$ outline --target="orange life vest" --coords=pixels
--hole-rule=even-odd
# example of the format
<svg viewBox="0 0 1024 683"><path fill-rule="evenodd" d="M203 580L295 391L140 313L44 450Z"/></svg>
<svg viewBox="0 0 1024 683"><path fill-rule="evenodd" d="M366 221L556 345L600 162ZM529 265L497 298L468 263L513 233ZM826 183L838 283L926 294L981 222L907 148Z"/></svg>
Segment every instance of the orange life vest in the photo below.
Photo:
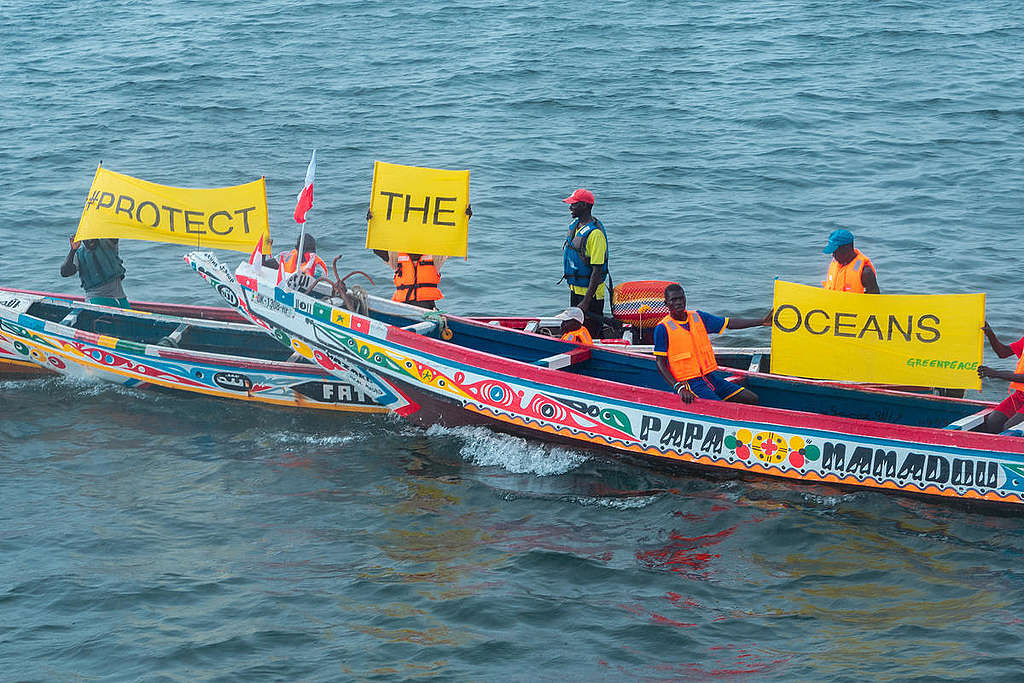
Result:
<svg viewBox="0 0 1024 683"><path fill-rule="evenodd" d="M683 381L709 374L718 368L711 342L702 319L695 310L687 310L688 329L684 328L680 323L669 315L662 319L661 324L665 325L668 335L667 360L671 374L678 381Z"/></svg>
<svg viewBox="0 0 1024 683"><path fill-rule="evenodd" d="M439 288L440 275L434 264L433 256L427 255L421 255L418 260L413 260L408 253L398 253L397 262L393 281L396 289L392 300L409 303L416 301L433 301L444 298Z"/></svg>
<svg viewBox="0 0 1024 683"><path fill-rule="evenodd" d="M561 340L582 344L593 344L593 338L586 327L582 327L577 330L567 332L561 336Z"/></svg>
<svg viewBox="0 0 1024 683"><path fill-rule="evenodd" d="M1024 383L1016 382L1011 382L1008 389L1009 393L1012 394L1019 390L1024 390ZM1024 354L1018 361L1015 370L1015 374L1024 374Z"/></svg>
<svg viewBox="0 0 1024 683"><path fill-rule="evenodd" d="M306 259L302 266L302 272L307 275L315 278L317 269L322 269L324 275L328 274L327 266L321 258L314 252L306 252ZM296 263L298 259L298 252L296 248L289 252L283 253L278 257L280 263L285 274L290 274L296 272Z"/></svg>
<svg viewBox="0 0 1024 683"><path fill-rule="evenodd" d="M837 291L843 291L861 293L865 292L862 280L862 273L865 266L871 268L874 272L874 267L869 258L864 255L859 250L855 249L855 258L845 265L841 265L834 257L830 263L826 280L822 282L822 286L826 289Z"/></svg>

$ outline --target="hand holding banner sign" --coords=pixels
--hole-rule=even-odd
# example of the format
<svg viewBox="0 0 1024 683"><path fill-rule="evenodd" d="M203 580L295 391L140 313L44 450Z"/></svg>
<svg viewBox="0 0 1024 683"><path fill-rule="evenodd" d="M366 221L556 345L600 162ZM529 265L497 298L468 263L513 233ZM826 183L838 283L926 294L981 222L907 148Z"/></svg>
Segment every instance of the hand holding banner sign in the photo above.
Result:
<svg viewBox="0 0 1024 683"><path fill-rule="evenodd" d="M468 248L469 171L442 170L398 165L375 161L366 244L366 248L411 253L466 257Z"/></svg>
<svg viewBox="0 0 1024 683"><path fill-rule="evenodd" d="M977 371L982 359L982 337L980 332L984 322L985 294L937 295L879 295L838 292L776 280L771 363L773 372L810 378L964 389L981 389Z"/></svg>
<svg viewBox="0 0 1024 683"><path fill-rule="evenodd" d="M265 183L263 179L239 186L204 189L182 188L159 185L108 170L98 166L74 240L120 238L154 241L249 252L257 235L269 235ZM269 252L269 236L264 243Z"/></svg>

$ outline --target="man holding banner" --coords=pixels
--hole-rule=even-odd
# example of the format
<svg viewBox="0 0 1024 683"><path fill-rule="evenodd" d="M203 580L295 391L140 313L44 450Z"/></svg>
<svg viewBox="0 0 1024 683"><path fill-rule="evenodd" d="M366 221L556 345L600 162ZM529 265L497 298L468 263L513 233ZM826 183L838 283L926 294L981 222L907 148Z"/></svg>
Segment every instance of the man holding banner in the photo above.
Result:
<svg viewBox="0 0 1024 683"><path fill-rule="evenodd" d="M1014 355L1019 358L1014 372L997 370L981 364L977 369L979 378L995 378L1009 381L1009 396L1000 403L988 414L979 430L990 433L998 433L1024 422L1024 354L1024 337L1008 345L1001 342L986 321L982 329L994 352L1002 359Z"/></svg>
<svg viewBox="0 0 1024 683"><path fill-rule="evenodd" d="M90 239L79 242L70 237L70 249L60 271L61 277L70 277L78 272L88 303L124 308L131 307L121 284L126 272L119 255L117 239Z"/></svg>
<svg viewBox="0 0 1024 683"><path fill-rule="evenodd" d="M393 299L425 308L435 308L437 300L443 298L439 286L441 265L450 256L467 256L468 224L472 211L469 201L469 172L414 167L375 161L370 204L366 214L367 224L367 247L389 264L394 274L395 291Z"/></svg>
<svg viewBox="0 0 1024 683"><path fill-rule="evenodd" d="M393 278L395 289L392 300L430 309L436 309L436 302L444 297L439 288L440 276L439 271L442 264L448 259L444 255L435 255L413 254L382 250L374 250L375 254L387 263L394 273Z"/></svg>

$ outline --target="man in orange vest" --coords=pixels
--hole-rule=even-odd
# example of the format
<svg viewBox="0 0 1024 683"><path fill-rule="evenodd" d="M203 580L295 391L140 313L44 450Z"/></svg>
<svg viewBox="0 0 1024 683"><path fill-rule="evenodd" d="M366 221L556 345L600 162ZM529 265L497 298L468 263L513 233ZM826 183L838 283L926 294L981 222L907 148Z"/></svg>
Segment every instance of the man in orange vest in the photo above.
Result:
<svg viewBox="0 0 1024 683"><path fill-rule="evenodd" d="M570 307L555 317L561 321L561 340L581 344L593 344L593 339L589 331L584 325L585 316L582 309L578 307Z"/></svg>
<svg viewBox="0 0 1024 683"><path fill-rule="evenodd" d="M722 317L695 310L687 310L685 292L679 284L671 284L665 288L665 302L670 312L654 329L654 353L659 371L685 404L691 403L695 397L710 400L728 400L755 405L759 401L756 393L727 381L718 367L708 333L720 333L725 329L739 329L771 325L772 311L762 318L738 318Z"/></svg>
<svg viewBox="0 0 1024 683"><path fill-rule="evenodd" d="M990 433L998 433L1024 422L1024 354L1024 337L1008 345L1001 342L987 322L982 329L994 352L1002 359L1014 355L1018 356L1018 361L1014 372L998 370L982 365L978 367L978 373L980 378L995 378L1010 381L1009 396L996 406L994 410L987 415L979 431Z"/></svg>
<svg viewBox="0 0 1024 683"><path fill-rule="evenodd" d="M301 272L314 278L319 277L319 272L324 276L328 275L327 265L316 253L316 239L307 232L302 239L302 259ZM279 254L277 258L283 274L288 275L295 273L298 268L299 256L299 239L297 239L295 249Z"/></svg>
<svg viewBox="0 0 1024 683"><path fill-rule="evenodd" d="M374 249L374 253L389 265L394 273L393 279L395 290L392 300L410 304L427 309L435 309L437 300L443 299L443 295L439 288L440 277L439 270L448 257L440 255L429 255ZM471 219L473 214L471 204L465 210L466 215ZM372 210L367 209L366 216L367 222L373 218Z"/></svg>
<svg viewBox="0 0 1024 683"><path fill-rule="evenodd" d="M387 263L394 273L393 279L395 290L392 300L411 304L422 308L435 309L437 300L444 298L439 287L440 276L439 270L448 257L440 255L413 254L382 250L374 250L375 254Z"/></svg>
<svg viewBox="0 0 1024 683"><path fill-rule="evenodd" d="M830 234L828 243L823 250L823 254L831 254L833 258L822 286L826 289L851 292L876 294L880 293L873 264L864 254L854 247L854 236L849 230L837 229Z"/></svg>

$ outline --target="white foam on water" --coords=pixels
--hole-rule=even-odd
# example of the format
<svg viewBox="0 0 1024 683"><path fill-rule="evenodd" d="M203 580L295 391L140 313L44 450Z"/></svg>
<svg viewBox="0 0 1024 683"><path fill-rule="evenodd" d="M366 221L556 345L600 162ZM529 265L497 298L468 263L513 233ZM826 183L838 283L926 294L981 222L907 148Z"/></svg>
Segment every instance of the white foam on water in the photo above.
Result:
<svg viewBox="0 0 1024 683"><path fill-rule="evenodd" d="M577 497L572 499L573 502L583 506L599 506L619 510L630 510L644 508L657 502L660 496L648 495L628 497Z"/></svg>
<svg viewBox="0 0 1024 683"><path fill-rule="evenodd" d="M459 452L464 459L476 465L485 466L497 466L517 474L531 473L541 476L559 475L570 471L589 459L584 454L560 448L531 443L525 439L493 432L483 427L467 427L449 428L435 425L426 430L429 436L454 436L465 442Z"/></svg>
<svg viewBox="0 0 1024 683"><path fill-rule="evenodd" d="M9 381L0 383L0 387L4 390L25 391L33 391L49 394L60 394L78 397L98 397L108 394L136 398L151 395L138 389L94 378L60 375L53 375L48 377Z"/></svg>
<svg viewBox="0 0 1024 683"><path fill-rule="evenodd" d="M289 431L282 431L280 432L273 432L262 435L262 439L281 444L286 444L303 443L318 446L337 446L346 444L356 440L356 435L332 435L312 434Z"/></svg>

